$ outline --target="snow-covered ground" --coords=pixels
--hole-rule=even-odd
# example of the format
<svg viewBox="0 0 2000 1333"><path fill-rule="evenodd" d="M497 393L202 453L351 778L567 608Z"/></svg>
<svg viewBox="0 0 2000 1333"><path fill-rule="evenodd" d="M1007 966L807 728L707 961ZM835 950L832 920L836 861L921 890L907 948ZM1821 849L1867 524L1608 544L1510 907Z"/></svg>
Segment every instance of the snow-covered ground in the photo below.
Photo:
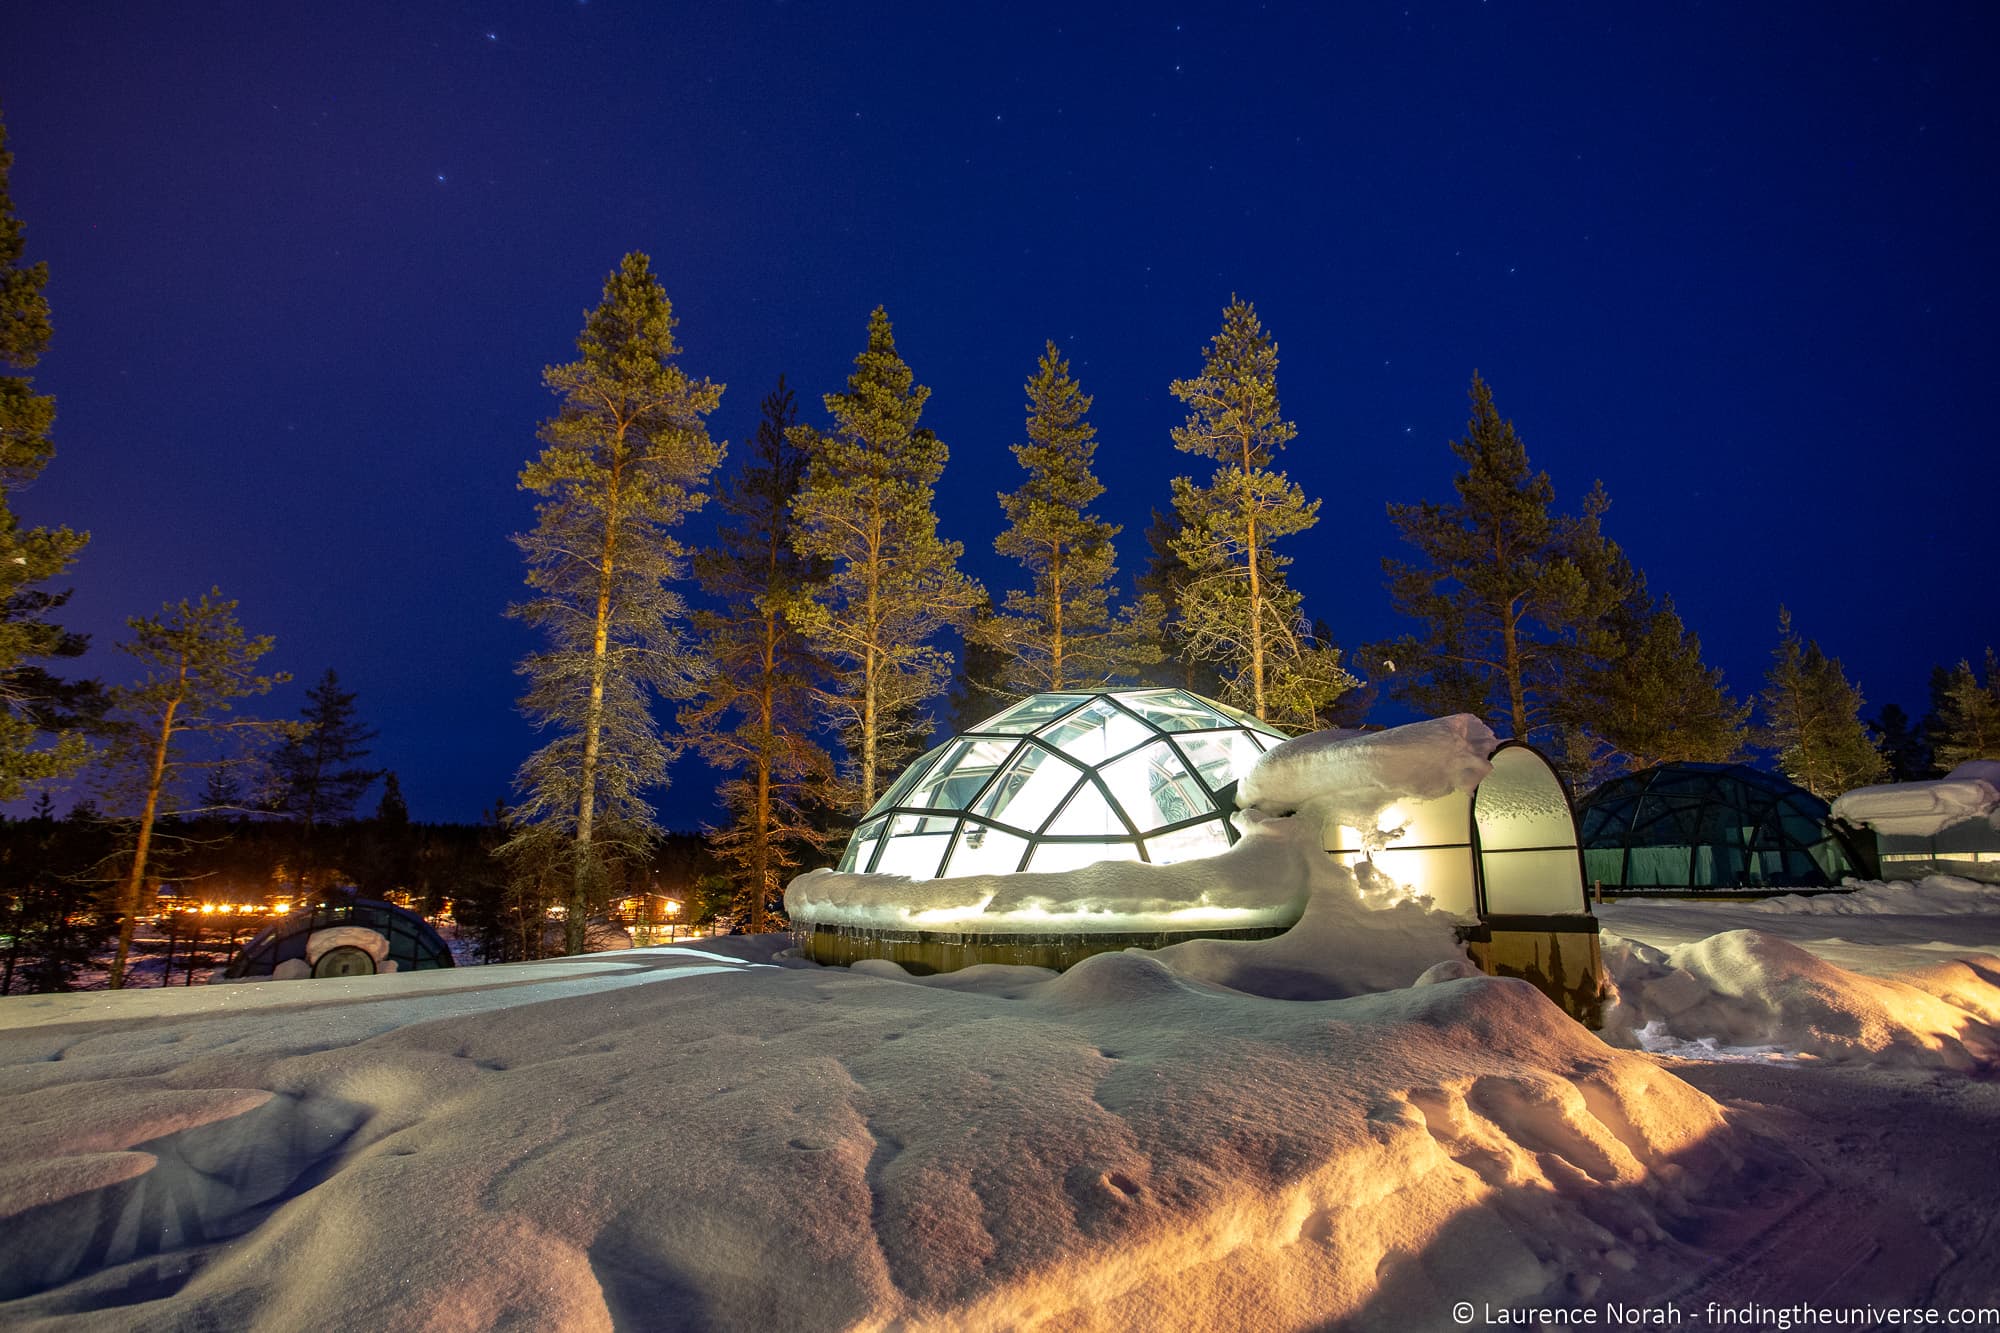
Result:
<svg viewBox="0 0 2000 1333"><path fill-rule="evenodd" d="M2000 956L2000 906L1960 885L1876 886L1841 902L1611 907L1607 957L1620 988L1600 1040L1524 982L1473 975L1436 913L1372 872L1309 861L1324 812L1306 790L1298 814L1259 817L1235 862L1284 868L1281 891L1307 894L1299 926L1269 941L1209 941L1094 956L1063 973L989 966L920 979L882 961L825 969L788 956L786 937L738 937L537 963L343 979L0 1000L0 1326L568 1328L1339 1328L1414 1331L1501 1325L1633 1322L1627 1310L1674 1311L1674 1322L1779 1328L1786 1305L1988 1309L2000 1328ZM1440 758L1472 738L1431 736Z"/></svg>
<svg viewBox="0 0 2000 1333"><path fill-rule="evenodd" d="M312 1312L341 1326L847 1328L902 1322L962 1326L1447 1328L1461 1299L1498 1310L1541 1304L1833 1298L1994 1304L2000 1245L1992 1229L2000 1087L1962 1072L1884 1069L1870 1062L1743 1064L1665 1058L1607 1047L1522 982L1464 977L1353 998L1300 1002L1229 990L1140 952L1096 957L1065 974L987 967L919 982L882 963L827 970L776 957L785 939L740 937L692 947L376 978L11 999L0 1006L0 1082L10 1127L0 1146L0 1325L70 1316L93 1327L289 1326Z"/></svg>

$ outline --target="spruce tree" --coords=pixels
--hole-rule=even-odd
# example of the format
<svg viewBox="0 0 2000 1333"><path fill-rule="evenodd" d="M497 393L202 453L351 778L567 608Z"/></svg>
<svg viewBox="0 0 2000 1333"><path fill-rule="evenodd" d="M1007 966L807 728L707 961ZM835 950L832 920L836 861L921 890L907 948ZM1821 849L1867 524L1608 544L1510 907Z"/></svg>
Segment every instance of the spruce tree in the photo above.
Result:
<svg viewBox="0 0 2000 1333"><path fill-rule="evenodd" d="M1926 727L1915 723L1898 704L1888 703L1881 706L1868 728L1873 742L1885 758L1888 780L1896 782L1916 781L1931 777L1933 770L1933 756L1926 738Z"/></svg>
<svg viewBox="0 0 2000 1333"><path fill-rule="evenodd" d="M798 866L804 853L823 847L827 836L813 818L832 776L832 759L813 735L822 665L790 617L823 571L793 548L792 501L805 475L806 454L787 434L797 423L795 396L782 379L767 398L745 464L718 500L725 516L715 546L696 555L695 568L705 591L721 606L695 615L704 655L715 666L699 701L680 710L679 726L710 765L732 775L718 790L732 820L710 837L717 854L734 867L747 904L748 928L754 933L765 930L768 906L785 870Z"/></svg>
<svg viewBox="0 0 2000 1333"><path fill-rule="evenodd" d="M605 281L602 304L586 315L575 361L546 369L543 380L562 406L540 429L544 451L520 473L519 486L540 496L535 530L515 538L527 561L530 597L509 613L544 632L548 647L525 658L519 671L530 680L522 711L556 738L528 759L519 773L519 829L507 847L532 865L524 872L538 887L558 875L564 884L566 951L582 952L587 914L606 896L617 859L641 852L658 827L643 791L665 781L669 751L650 713L653 697L686 698L703 669L684 636L684 599L669 585L685 573L684 551L671 531L706 499L704 490L723 453L705 426L724 388L680 369L672 308L645 255L634 252Z"/></svg>
<svg viewBox="0 0 2000 1333"><path fill-rule="evenodd" d="M1827 800L1847 791L1879 780L1886 768L1885 760L1870 739L1859 717L1863 700L1858 687L1848 681L1839 659L1827 658L1816 641L1802 639L1793 629L1790 612L1781 606L1779 618L1780 637L1762 700L1763 713L1762 744L1776 752L1781 770L1796 784Z"/></svg>
<svg viewBox="0 0 2000 1333"><path fill-rule="evenodd" d="M1942 773L1971 760L2000 760L2000 658L1990 646L1984 656L1984 681L1980 679L1969 661L1962 659L1944 681L1931 731L1936 766Z"/></svg>
<svg viewBox="0 0 2000 1333"><path fill-rule="evenodd" d="M298 730L275 749L270 761L276 783L272 811L292 817L298 830L294 886L298 893L308 892L316 872L322 870L317 834L327 826L349 819L362 794L381 776L382 771L361 766L370 753L366 744L378 734L361 723L356 714L356 693L340 688L336 672L329 668L318 683L309 690Z"/></svg>
<svg viewBox="0 0 2000 1333"><path fill-rule="evenodd" d="M108 984L113 990L123 987L126 962L148 872L158 820L177 811L186 777L232 762L269 739L292 733L294 724L238 716L234 708L239 701L260 696L290 678L284 673L258 674L256 666L274 644L270 636L249 637L236 617L237 604L213 588L198 601L165 606L159 616L130 618L133 640L120 646L145 669L139 682L112 689L111 740L106 756L111 787L133 811L131 851L115 895L118 939Z"/></svg>
<svg viewBox="0 0 2000 1333"><path fill-rule="evenodd" d="M1143 674L1146 680L1157 685L1182 688L1207 697L1218 697L1222 692L1222 682L1214 664L1195 657L1187 649L1188 640L1180 615L1181 595L1194 575L1176 551L1181 526L1176 515L1154 508L1145 535L1148 548L1148 563L1134 579L1142 638L1158 661Z"/></svg>
<svg viewBox="0 0 2000 1333"><path fill-rule="evenodd" d="M401 789L398 775L393 771L386 771L383 775L384 786L374 814L377 823L389 828L399 828L409 825L409 810Z"/></svg>
<svg viewBox="0 0 2000 1333"><path fill-rule="evenodd" d="M1750 704L1737 701L1727 689L1722 671L1705 665L1699 638L1685 628L1670 597L1654 602L1640 581L1631 607L1610 618L1610 641L1596 644L1602 654L1587 662L1559 701L1557 712L1562 718L1572 774L1590 780L1669 762L1731 763L1745 746Z"/></svg>
<svg viewBox="0 0 2000 1333"><path fill-rule="evenodd" d="M1466 470L1454 479L1455 501L1389 505L1390 522L1422 558L1418 562L1383 561L1392 601L1399 613L1423 623L1423 631L1369 647L1368 658L1395 664L1389 688L1396 697L1427 712L1472 711L1516 738L1534 738L1560 723L1556 707L1566 683L1589 669L1601 653L1600 623L1632 595L1629 566L1601 533L1600 520L1610 501L1595 487L1575 517L1554 513L1554 488L1545 472L1534 472L1512 422L1499 416L1486 383L1475 372L1470 391L1472 411L1465 436L1449 445Z"/></svg>
<svg viewBox="0 0 2000 1333"><path fill-rule="evenodd" d="M999 497L1009 525L995 541L995 551L1018 562L1031 576L1032 588L1007 592L1001 613L981 617L971 637L1000 656L994 684L1011 698L1043 691L1093 689L1127 678L1158 660L1158 650L1146 642L1143 611L1131 606L1115 619L1109 603L1116 566L1112 542L1120 529L1089 510L1104 489L1092 470L1097 432L1087 419L1092 401L1072 376L1068 362L1050 340L1026 386L1026 443L1011 446L1027 477L1020 487Z"/></svg>
<svg viewBox="0 0 2000 1333"><path fill-rule="evenodd" d="M966 628L984 595L980 585L957 570L963 546L937 537L933 498L949 452L933 432L918 425L928 394L897 353L889 320L880 306L871 313L866 349L858 355L845 392L824 395L829 428L794 427L791 438L809 455L805 481L793 507L794 545L801 555L827 562L828 576L789 614L831 670L820 698L845 744L851 793L861 809L873 804L887 774L922 741L928 724L920 708L946 688L953 656L934 642L941 631Z"/></svg>
<svg viewBox="0 0 2000 1333"><path fill-rule="evenodd" d="M1340 666L1338 652L1313 640L1284 572L1291 559L1277 553L1275 544L1314 525L1319 504L1272 467L1277 451L1296 436L1296 427L1283 417L1276 386L1278 350L1249 303L1233 296L1197 377L1172 382L1171 391L1189 410L1184 424L1172 432L1176 448L1217 464L1206 485L1182 476L1171 483L1180 526L1173 548L1190 573L1179 602L1180 629L1190 654L1219 665L1227 698L1266 720L1306 727L1355 679Z"/></svg>
<svg viewBox="0 0 2000 1333"><path fill-rule="evenodd" d="M24 228L14 214L9 187L12 156L7 148L4 122L0 124L0 801L16 799L28 784L72 773L90 757L80 727L102 705L94 686L61 683L39 662L80 656L88 644L82 636L66 633L49 618L68 599L68 592L52 592L41 585L66 573L90 537L66 528L21 527L13 499L41 474L53 456L54 398L34 391L28 371L37 365L51 338L46 263L24 264Z"/></svg>

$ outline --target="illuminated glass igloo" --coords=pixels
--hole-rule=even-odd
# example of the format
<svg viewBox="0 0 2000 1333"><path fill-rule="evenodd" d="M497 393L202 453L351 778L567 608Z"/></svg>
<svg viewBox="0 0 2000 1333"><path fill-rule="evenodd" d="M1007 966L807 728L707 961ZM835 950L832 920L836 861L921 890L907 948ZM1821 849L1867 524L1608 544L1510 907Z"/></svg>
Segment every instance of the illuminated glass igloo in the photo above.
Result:
<svg viewBox="0 0 2000 1333"><path fill-rule="evenodd" d="M1061 871L1110 859L1168 864L1215 855L1237 839L1228 817L1235 785L1264 752L1287 738L1249 715L1177 688L1045 694L1031 696L918 758L869 811L850 841L837 869L929 879L1024 870Z"/></svg>

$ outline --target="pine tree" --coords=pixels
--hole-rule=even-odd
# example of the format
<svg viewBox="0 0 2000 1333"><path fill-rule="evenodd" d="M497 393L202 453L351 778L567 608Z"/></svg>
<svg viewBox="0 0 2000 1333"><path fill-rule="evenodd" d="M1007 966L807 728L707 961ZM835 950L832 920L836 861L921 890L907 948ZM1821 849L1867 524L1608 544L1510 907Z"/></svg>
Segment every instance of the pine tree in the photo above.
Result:
<svg viewBox="0 0 2000 1333"><path fill-rule="evenodd" d="M1144 641L1159 660L1144 673L1144 679L1156 685L1183 688L1209 698L1222 694L1222 680L1213 663L1197 658L1186 650L1188 639L1180 614L1181 596L1194 577L1175 549L1182 528L1176 516L1155 508L1145 535L1148 547L1148 564L1134 579Z"/></svg>
<svg viewBox="0 0 2000 1333"><path fill-rule="evenodd" d="M399 828L409 824L409 810L401 789L398 775L393 771L386 771L383 775L384 786L374 816L376 822L386 827Z"/></svg>
<svg viewBox="0 0 2000 1333"><path fill-rule="evenodd" d="M782 378L765 400L749 458L718 501L726 516L714 546L696 556L696 570L705 591L721 604L719 610L696 613L703 655L715 665L701 700L680 710L679 726L710 765L732 775L718 790L732 821L710 839L718 854L736 867L748 908L748 927L754 934L766 929L767 907L784 871L797 866L803 853L823 847L827 836L811 816L824 801L833 770L831 758L813 734L816 723L815 692L824 668L790 618L821 574L818 562L793 550L792 503L806 472L806 454L787 434L797 423L795 397Z"/></svg>
<svg viewBox="0 0 2000 1333"><path fill-rule="evenodd" d="M1277 451L1296 436L1296 427L1283 418L1276 388L1278 352L1250 304L1232 296L1216 338L1205 348L1202 374L1172 383L1171 393L1189 408L1186 422L1172 431L1176 449L1216 462L1207 486L1185 477L1173 479L1174 504L1181 523L1173 548L1191 575L1180 593L1180 628L1190 654L1217 663L1224 675L1224 694L1262 719L1309 727L1324 707L1356 681L1339 664L1337 651L1313 641L1283 572L1291 560L1277 553L1274 544L1315 524L1319 502L1307 501L1301 489L1272 467Z"/></svg>
<svg viewBox="0 0 2000 1333"><path fill-rule="evenodd" d="M1007 690L1000 684L1012 659L1006 652L983 641L976 629L968 638L949 687L947 725L953 733L966 732L1006 708L1021 696ZM987 614L982 606L980 616Z"/></svg>
<svg viewBox="0 0 2000 1333"><path fill-rule="evenodd" d="M658 827L642 792L665 781L668 751L650 712L653 697L686 697L702 670L682 631L684 600L668 585L684 573L684 551L670 531L705 500L703 489L723 456L704 423L719 401L723 386L691 378L677 366L676 319L646 255L633 252L606 280L602 304L587 314L575 361L546 370L543 381L562 403L538 433L547 448L520 473L520 487L539 496L537 528L514 539L526 557L531 597L509 613L544 632L549 647L526 658L519 669L530 683L521 708L540 727L558 734L520 769L520 828L508 847L534 862L538 885L560 861L566 884L566 948L581 953L587 914L607 893L616 858L640 852Z"/></svg>
<svg viewBox="0 0 2000 1333"><path fill-rule="evenodd" d="M107 757L112 780L136 810L130 859L115 896L120 931L108 984L113 990L123 987L125 966L152 854L156 823L177 808L181 782L190 773L210 770L273 737L290 734L293 724L237 716L236 702L263 695L290 678L282 673L257 675L256 666L274 644L270 636L249 638L236 617L237 605L214 588L197 602L165 606L159 616L128 619L134 638L121 647L145 668L141 681L111 690L113 731Z"/></svg>
<svg viewBox="0 0 2000 1333"><path fill-rule="evenodd" d="M917 425L929 395L897 353L889 320L880 306L871 313L866 350L858 355L845 392L824 396L831 428L794 427L792 438L809 456L805 483L794 504L794 545L801 555L826 561L829 573L789 615L829 666L832 678L820 696L844 742L854 800L865 810L882 788L882 776L920 743L928 726L920 708L946 688L953 657L933 641L946 628L965 629L985 593L956 567L964 547L938 538L932 499L949 452L932 431Z"/></svg>
<svg viewBox="0 0 2000 1333"><path fill-rule="evenodd" d="M995 551L1020 563L1031 576L1033 588L1007 592L1003 612L980 617L971 637L1001 657L993 683L1011 698L1043 691L1093 689L1127 678L1158 660L1158 649L1145 642L1142 610L1129 606L1115 619L1109 603L1116 567L1112 542L1120 528L1099 518L1088 508L1105 490L1092 471L1097 432L1087 419L1092 400L1070 374L1069 364L1050 340L1025 387L1027 397L1026 442L1011 447L1028 476L1020 487L999 497L1009 525L995 541Z"/></svg>
<svg viewBox="0 0 2000 1333"><path fill-rule="evenodd" d="M80 726L102 706L95 686L61 683L38 662L81 656L88 643L83 637L62 631L49 617L67 601L68 592L51 592L40 585L67 572L90 537L66 528L22 528L13 508L14 497L40 475L53 457L54 398L34 392L31 377L18 373L36 367L51 338L46 263L22 264L25 245L23 226L14 215L9 187L12 157L0 122L0 365L7 373L0 373L0 801L16 799L28 784L72 773L90 757Z"/></svg>
<svg viewBox="0 0 2000 1333"><path fill-rule="evenodd" d="M1639 581L1629 607L1609 619L1610 641L1595 644L1601 654L1588 661L1558 704L1573 773L1589 780L1669 762L1726 763L1738 758L1745 744L1750 705L1736 700L1727 690L1722 671L1705 666L1699 637L1687 631L1669 597L1655 603Z"/></svg>
<svg viewBox="0 0 2000 1333"><path fill-rule="evenodd" d="M1777 753L1780 768L1792 781L1825 800L1879 779L1887 768L1882 756L1871 741L1859 718L1863 700L1858 688L1847 680L1839 660L1826 657L1816 641L1802 639L1794 632L1790 612L1781 606L1779 618L1780 639L1762 700L1764 719L1761 742Z"/></svg>
<svg viewBox="0 0 2000 1333"><path fill-rule="evenodd" d="M1868 728L1873 742L1886 761L1888 779L1896 783L1927 779L1933 773L1933 756L1926 738L1926 728L1912 721L1904 709L1892 702L1882 706Z"/></svg>
<svg viewBox="0 0 2000 1333"><path fill-rule="evenodd" d="M1513 424L1499 416L1486 383L1475 372L1470 391L1472 410L1465 436L1449 445L1466 470L1454 480L1455 502L1389 505L1390 522L1423 559L1418 563L1384 560L1392 600L1399 613L1422 622L1423 632L1369 647L1369 659L1394 663L1391 693L1428 713L1473 711L1519 738L1533 738L1557 724L1555 704L1565 683L1593 665L1599 623L1630 597L1629 567L1598 526L1609 500L1595 487L1576 516L1554 514L1554 488L1545 472L1533 472Z"/></svg>
<svg viewBox="0 0 2000 1333"><path fill-rule="evenodd" d="M1968 660L1961 660L1943 684L1932 732L1936 766L1944 773L1967 761L2000 759L2000 658L1990 646L1984 656L1984 678L1983 682Z"/></svg>
<svg viewBox="0 0 2000 1333"><path fill-rule="evenodd" d="M356 693L341 689L336 672L329 668L319 682L308 691L299 729L276 748L270 761L276 783L273 811L291 816L298 824L298 858L294 868L296 892L308 892L315 874L322 869L316 835L322 828L348 819L361 796L381 775L381 771L360 766L370 752L366 744L378 734L361 723L356 715Z"/></svg>

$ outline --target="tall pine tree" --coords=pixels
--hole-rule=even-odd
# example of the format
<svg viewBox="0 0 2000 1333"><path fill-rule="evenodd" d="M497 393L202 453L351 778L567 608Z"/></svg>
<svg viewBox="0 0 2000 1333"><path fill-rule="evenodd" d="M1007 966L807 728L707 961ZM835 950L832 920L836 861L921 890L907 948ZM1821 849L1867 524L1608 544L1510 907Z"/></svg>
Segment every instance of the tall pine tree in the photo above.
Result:
<svg viewBox="0 0 2000 1333"><path fill-rule="evenodd" d="M1140 609L1129 606L1116 620L1109 603L1116 568L1113 541L1120 529L1089 511L1104 489L1092 470L1097 432L1087 419L1092 400L1071 375L1069 364L1051 340L1027 384L1026 442L1011 447L1028 476L1020 487L999 497L1009 525L995 541L995 551L1018 562L1031 576L1032 588L1007 592L1002 612L980 618L972 637L999 656L996 686L1007 695L1094 688L1127 678L1158 660Z"/></svg>
<svg viewBox="0 0 2000 1333"><path fill-rule="evenodd" d="M1540 737L1560 722L1556 706L1566 683L1589 669L1597 658L1599 624L1632 596L1629 567L1600 531L1599 520L1609 504L1600 487L1592 491L1576 517L1554 513L1554 489L1546 473L1533 471L1513 424L1499 416L1486 383L1475 372L1470 391L1472 411L1465 436L1449 445L1466 470L1454 479L1455 501L1389 505L1390 522L1422 558L1416 562L1384 560L1392 600L1398 612L1422 623L1422 632L1370 647L1368 657L1393 664L1392 694L1427 713L1474 712L1518 739Z"/></svg>
<svg viewBox="0 0 2000 1333"><path fill-rule="evenodd" d="M1776 752L1781 770L1798 785L1825 799L1880 779L1887 765L1859 719L1863 700L1858 687L1849 682L1838 659L1827 658L1816 641L1802 639L1794 630L1789 610L1780 607L1780 637L1762 700L1763 715L1762 744Z"/></svg>
<svg viewBox="0 0 2000 1333"><path fill-rule="evenodd" d="M535 530L515 538L527 561L530 597L509 612L542 631L549 646L525 659L519 671L530 680L522 711L557 737L527 760L516 781L523 794L509 851L536 885L564 882L566 951L583 951L586 917L608 894L616 860L643 852L657 825L642 792L665 781L669 752L650 711L654 696L685 697L703 671L683 632L684 602L670 584L685 573L684 551L671 531L707 498L703 492L723 453L705 426L724 388L680 369L672 308L645 255L634 252L613 272L577 340L578 360L546 370L543 381L562 404L538 433L547 448L521 471L519 485L540 497Z"/></svg>
<svg viewBox="0 0 2000 1333"><path fill-rule="evenodd" d="M1927 779L1933 772L1933 755L1927 739L1928 728L1910 718L1906 711L1897 704L1888 703L1881 706L1868 728L1872 741L1885 758L1888 781L1905 782Z"/></svg>
<svg viewBox="0 0 2000 1333"><path fill-rule="evenodd" d="M1275 543L1312 527L1319 505L1272 466L1278 450L1296 436L1296 427L1282 416L1276 385L1278 350L1249 303L1233 296L1197 377L1172 382L1171 391L1188 409L1186 421L1172 432L1176 449L1216 463L1207 485L1185 477L1173 479L1173 497L1180 524L1173 549L1190 573L1180 593L1180 629L1191 655L1217 663L1229 699L1267 720L1310 728L1326 705L1356 682L1339 664L1338 651L1315 640L1283 573L1291 559L1277 553Z"/></svg>
<svg viewBox="0 0 2000 1333"><path fill-rule="evenodd" d="M1607 638L1594 643L1599 652L1586 662L1558 702L1557 713L1563 720L1566 756L1573 776L1588 781L1669 762L1727 763L1739 757L1747 740L1746 723L1752 707L1730 695L1721 670L1704 664L1699 637L1686 629L1670 597L1654 602L1639 580L1630 605L1608 619Z"/></svg>
<svg viewBox="0 0 2000 1333"><path fill-rule="evenodd" d="M161 818L176 811L186 776L233 761L242 751L293 731L293 724L237 716L237 702L260 696L289 678L286 674L258 674L257 665L274 644L270 636L249 637L236 617L236 604L214 588L197 602L165 606L159 616L129 619L134 638L122 646L145 670L137 684L113 688L111 743L105 755L114 789L133 810L131 852L116 892L115 908L119 921L118 941L108 983L113 990L123 987L127 958L152 859L155 828Z"/></svg>
<svg viewBox="0 0 2000 1333"><path fill-rule="evenodd" d="M297 893L309 892L322 865L320 832L327 826L349 819L363 793L382 775L382 770L361 766L370 753L368 743L378 735L357 718L355 693L341 688L335 671L329 668L318 683L309 689L298 730L279 745L270 757L275 784L273 811L291 817L298 829L294 883Z"/></svg>
<svg viewBox="0 0 2000 1333"><path fill-rule="evenodd" d="M1970 760L2000 760L2000 658L1990 646L1984 656L1984 681L1968 660L1962 660L1942 680L1936 711L1929 727L1936 765L1942 773Z"/></svg>
<svg viewBox="0 0 2000 1333"><path fill-rule="evenodd" d="M68 592L52 592L41 585L67 572L89 538L67 528L22 527L13 507L14 497L41 474L53 456L54 398L34 391L28 371L37 365L51 338L46 263L24 264L24 229L14 214L9 189L12 155L7 149L4 123L0 123L0 369L0 545L0 801L18 798L27 784L73 772L90 756L78 724L102 707L94 687L59 682L40 662L79 656L87 646L84 637L66 633L49 618L67 600Z"/></svg>
<svg viewBox="0 0 2000 1333"><path fill-rule="evenodd" d="M752 933L765 930L768 906L784 872L827 841L814 816L832 776L832 759L813 735L816 724L815 693L823 667L790 618L821 573L816 562L793 549L792 503L807 470L805 452L787 436L797 422L795 396L782 380L762 404L762 416L745 464L718 500L726 516L714 547L697 554L695 566L703 587L721 608L695 614L704 654L715 668L699 701L680 710L679 725L709 764L733 775L718 789L732 821L710 838L719 856L736 868Z"/></svg>
<svg viewBox="0 0 2000 1333"><path fill-rule="evenodd" d="M805 483L794 504L794 545L801 555L827 562L828 575L790 615L832 670L820 697L845 744L852 796L862 808L872 805L887 773L924 738L923 704L946 688L953 656L934 642L945 629L966 629L984 591L956 567L964 547L937 536L933 492L949 454L944 442L918 423L929 394L896 352L891 324L880 306L871 313L866 349L858 355L845 392L824 395L831 423L826 430L797 426L791 436L809 457Z"/></svg>

